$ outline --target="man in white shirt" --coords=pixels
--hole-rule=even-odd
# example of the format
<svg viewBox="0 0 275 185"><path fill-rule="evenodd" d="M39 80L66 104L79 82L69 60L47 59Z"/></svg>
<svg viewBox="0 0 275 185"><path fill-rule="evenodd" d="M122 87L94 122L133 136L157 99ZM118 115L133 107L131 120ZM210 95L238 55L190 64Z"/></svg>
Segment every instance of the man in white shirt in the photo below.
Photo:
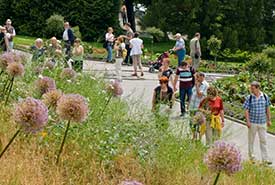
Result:
<svg viewBox="0 0 275 185"><path fill-rule="evenodd" d="M143 40L137 37L139 37L139 33L136 32L134 35L134 38L130 40L130 46L131 50L130 55L132 57L134 69L134 74L133 72L132 76L138 76L137 73L137 66L138 66L141 72L141 76L145 76L144 75L141 62L141 56L143 52L142 53L143 45Z"/></svg>
<svg viewBox="0 0 275 185"><path fill-rule="evenodd" d="M71 46L73 46L74 42L74 35L72 29L71 30L69 22L65 22L64 25L63 39L65 43L65 54L68 56L70 56L71 52Z"/></svg>

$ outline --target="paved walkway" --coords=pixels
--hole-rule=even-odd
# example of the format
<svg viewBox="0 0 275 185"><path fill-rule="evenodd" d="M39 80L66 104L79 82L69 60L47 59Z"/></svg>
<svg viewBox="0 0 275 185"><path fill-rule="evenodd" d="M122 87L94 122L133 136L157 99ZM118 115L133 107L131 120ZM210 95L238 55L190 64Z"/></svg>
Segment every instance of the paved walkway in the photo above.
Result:
<svg viewBox="0 0 275 185"><path fill-rule="evenodd" d="M151 109L151 103L153 91L153 88L158 85L157 74L148 73L148 68L145 68L145 73L144 78L131 77L132 67L126 66L122 66L123 75L122 76L123 80L122 85L124 89L124 97L126 101L141 100L144 104L148 111ZM247 157L247 128L243 125L234 122L226 119L225 123L225 127L223 131L223 139L231 142L236 144L241 149L243 156ZM87 61L84 65L84 70L93 72L97 75L103 77L107 79L115 79L114 65L101 62L91 61ZM171 123L170 128L175 134L179 135L188 134L189 132L188 126L187 119L183 119L178 116L180 113L178 104L176 104L172 110L171 119ZM275 167L275 153L274 155L275 147L275 136L271 135L268 135L268 149L270 157L273 162L273 166ZM227 76L231 76L224 74L207 74L207 81L212 81ZM255 151L257 159L261 159L259 141L256 137L255 143Z"/></svg>

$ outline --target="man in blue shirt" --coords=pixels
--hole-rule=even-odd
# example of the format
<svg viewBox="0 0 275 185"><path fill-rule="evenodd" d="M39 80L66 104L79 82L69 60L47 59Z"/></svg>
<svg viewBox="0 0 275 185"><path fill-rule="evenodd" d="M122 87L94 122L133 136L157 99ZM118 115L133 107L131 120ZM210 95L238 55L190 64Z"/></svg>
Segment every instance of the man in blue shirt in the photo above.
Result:
<svg viewBox="0 0 275 185"><path fill-rule="evenodd" d="M185 42L180 33L178 33L175 35L176 39L176 43L173 49L176 53L178 58L178 67L182 65L180 64L184 61L186 52L185 46Z"/></svg>
<svg viewBox="0 0 275 185"><path fill-rule="evenodd" d="M254 142L256 134L257 133L258 133L260 144L262 158L263 162L268 164L272 164L272 162L268 160L267 147L267 139L266 141L267 133L267 127L271 126L271 121L270 106L271 104L268 96L260 91L260 83L258 82L252 82L250 86L251 93L252 94L247 97L245 102L243 106L245 110L245 114L248 130L248 153L251 160L254 160Z"/></svg>

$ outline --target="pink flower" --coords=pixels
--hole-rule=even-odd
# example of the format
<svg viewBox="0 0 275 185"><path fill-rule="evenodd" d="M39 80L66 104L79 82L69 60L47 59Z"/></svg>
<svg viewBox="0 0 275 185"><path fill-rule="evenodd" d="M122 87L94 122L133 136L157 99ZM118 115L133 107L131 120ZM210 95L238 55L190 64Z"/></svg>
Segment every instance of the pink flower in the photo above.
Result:
<svg viewBox="0 0 275 185"><path fill-rule="evenodd" d="M21 63L13 62L11 63L9 63L6 69L8 74L12 77L16 77L23 76L24 74L24 67Z"/></svg>
<svg viewBox="0 0 275 185"><path fill-rule="evenodd" d="M3 70L5 70L10 63L14 62L14 56L12 52L7 52L3 53L0 57L0 68Z"/></svg>
<svg viewBox="0 0 275 185"><path fill-rule="evenodd" d="M34 98L29 97L24 100L20 102L15 106L15 110L13 116L16 123L20 125L25 132L30 133L37 133L37 132L42 130L47 123L48 119L48 110L44 103L39 100L34 99Z"/></svg>
<svg viewBox="0 0 275 185"><path fill-rule="evenodd" d="M56 85L54 80L52 78L46 77L41 77L43 78L39 78L36 82L36 86L40 94L43 95L43 94L56 89Z"/></svg>
<svg viewBox="0 0 275 185"><path fill-rule="evenodd" d="M228 175L231 175L241 170L242 168L242 159L240 151L235 145L227 143L223 141L217 141L213 146L213 147L209 149L204 159L204 163L208 166L209 170L210 170L217 173L224 172Z"/></svg>
<svg viewBox="0 0 275 185"><path fill-rule="evenodd" d="M118 97L122 95L123 94L123 90L121 85L119 81L117 80L111 80L109 84L107 86L107 91L113 95L113 96L117 96Z"/></svg>
<svg viewBox="0 0 275 185"><path fill-rule="evenodd" d="M59 90L53 90L48 92L44 94L43 93L42 99L43 97L43 102L49 107L51 107L56 108L58 100L61 98L62 94L63 93Z"/></svg>
<svg viewBox="0 0 275 185"><path fill-rule="evenodd" d="M49 60L45 63L45 67L51 70L54 69L55 65L55 62L54 62L50 60Z"/></svg>
<svg viewBox="0 0 275 185"><path fill-rule="evenodd" d="M71 79L74 79L76 77L77 73L72 69L68 68L64 68L61 73L60 76L62 79L69 79L67 80Z"/></svg>
<svg viewBox="0 0 275 185"><path fill-rule="evenodd" d="M62 96L57 103L57 109L56 107L57 113L61 119L70 121L79 122L83 122L87 117L89 110L88 105L84 97L78 94L68 94Z"/></svg>
<svg viewBox="0 0 275 185"><path fill-rule="evenodd" d="M129 180L121 182L121 184L119 185L143 185L143 184L137 181L127 181Z"/></svg>

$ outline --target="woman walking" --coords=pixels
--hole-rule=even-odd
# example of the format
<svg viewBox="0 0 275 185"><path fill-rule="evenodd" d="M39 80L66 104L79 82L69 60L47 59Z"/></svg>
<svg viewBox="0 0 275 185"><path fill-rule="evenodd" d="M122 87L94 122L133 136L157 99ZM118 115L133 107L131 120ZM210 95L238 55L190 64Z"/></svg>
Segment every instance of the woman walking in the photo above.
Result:
<svg viewBox="0 0 275 185"><path fill-rule="evenodd" d="M159 79L162 77L167 77L169 81L173 84L173 73L174 73L172 69L170 67L170 59L168 58L164 58L162 64L162 66L160 67L158 75Z"/></svg>
<svg viewBox="0 0 275 185"><path fill-rule="evenodd" d="M199 110L205 114L206 116L206 143L207 145L211 145L214 141L219 139L220 138L222 133L222 129L224 126L224 114L223 103L222 98L218 96L218 92L216 88L210 86L207 90L207 97L203 100L202 101L199 106Z"/></svg>
<svg viewBox="0 0 275 185"><path fill-rule="evenodd" d="M113 34L113 28L111 27L109 27L106 34L105 35L106 49L108 53L107 58L107 62L112 62L112 51L113 45L115 38Z"/></svg>

